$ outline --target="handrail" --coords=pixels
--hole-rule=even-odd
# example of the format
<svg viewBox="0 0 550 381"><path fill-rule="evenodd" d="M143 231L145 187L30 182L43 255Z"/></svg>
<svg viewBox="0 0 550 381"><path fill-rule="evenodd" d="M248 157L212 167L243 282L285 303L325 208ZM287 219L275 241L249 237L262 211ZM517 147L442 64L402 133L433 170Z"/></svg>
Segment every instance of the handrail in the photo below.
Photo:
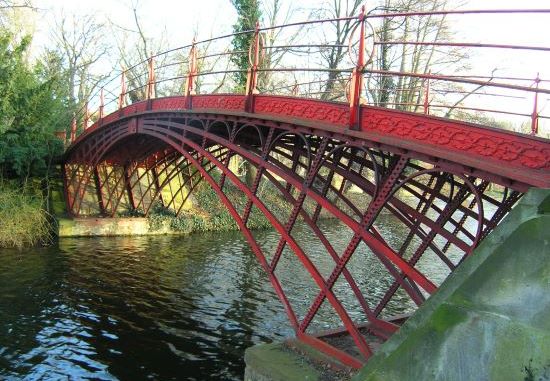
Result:
<svg viewBox="0 0 550 381"><path fill-rule="evenodd" d="M71 142L76 138L75 125L80 124L83 132L88 126L88 120L96 121L125 104L128 99L132 102L163 96L183 95L187 98L186 107L191 108L194 94L223 91L247 95L246 111L254 113L254 96L258 93L264 94L301 96L308 98L348 102L350 106L349 128L360 128L359 106L365 103L408 111L419 111L428 114L436 109L461 110L457 117L477 116L480 112L531 118L531 134L536 135L539 131L539 120L550 119L544 112L546 104L539 104L539 94L550 94L549 79L512 75L490 75L463 73L455 70L445 73L445 68L427 67L420 71L403 71L390 67L380 67L381 53L376 50L396 46L405 46L450 49L488 49L502 51L529 51L549 57L550 46L533 46L490 42L381 40L379 31L369 22L388 18L459 15L550 14L550 9L512 9L442 10L403 12L367 13L363 7L359 15L306 21L262 27L258 24L255 29L212 37L157 53L115 73L101 82L84 105L75 114L71 126ZM301 33L306 25L324 33L338 23L346 23L352 31L346 37L349 41L339 38L332 41L319 41L315 39L316 33ZM228 50L226 40L241 35L253 35L251 50ZM501 105L489 99L515 100L520 103L529 101L532 97L533 105L511 110L505 102ZM266 43L266 34L276 30L283 31L295 37ZM249 68L240 68L233 63L232 57L248 53L250 60ZM248 73L248 83L245 89L239 87L232 77L236 73ZM327 65L326 51L337 52L337 61ZM88 105L102 112L90 113ZM201 79L206 76L213 78L206 83Z"/></svg>

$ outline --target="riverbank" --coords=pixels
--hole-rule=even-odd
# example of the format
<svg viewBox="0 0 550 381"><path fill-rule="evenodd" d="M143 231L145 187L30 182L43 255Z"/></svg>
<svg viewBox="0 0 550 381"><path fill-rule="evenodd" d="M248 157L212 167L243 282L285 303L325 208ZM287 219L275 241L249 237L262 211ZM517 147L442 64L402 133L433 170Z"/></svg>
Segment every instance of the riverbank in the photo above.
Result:
<svg viewBox="0 0 550 381"><path fill-rule="evenodd" d="M173 205L165 206L157 200L146 217L142 209L132 210L121 210L110 217L91 215L72 218L66 214L62 181L50 180L47 195L43 195L38 180L30 183L37 185L21 189L6 183L0 184L0 247L26 247L51 243L55 237L167 235L186 235L196 233L239 230L234 218L215 191L206 183L199 184L193 191L177 215ZM259 186L257 194L264 204L277 219L284 223L288 218L293 205L281 197L279 192L268 185ZM232 184L225 184L224 193L241 217L246 209L248 200L245 194ZM252 230L268 229L274 226L256 206L250 206L250 211L246 227ZM307 199L303 206L310 215L314 212L316 205ZM318 218L322 219L331 218L324 210Z"/></svg>
<svg viewBox="0 0 550 381"><path fill-rule="evenodd" d="M58 217L59 228L58 233L59 237L105 236L158 235L186 235L196 233L230 231L235 231L239 230L237 223L227 208L214 190L206 184L200 184L186 203L186 208L181 210L177 216L174 210L157 202L146 217L140 210L129 213L117 214L110 218L95 216L89 216L74 218ZM268 187L263 187L258 191L258 195L264 204L279 221L285 222L293 206L279 196L278 192ZM257 207L251 205L247 226L252 230L259 230L273 228L272 224ZM225 194L234 206L238 213L242 216L247 205L247 197L237 188L231 185L226 185L224 189ZM308 213L313 214L316 204L307 200L303 206ZM330 214L324 211L320 213L319 219L333 218Z"/></svg>
<svg viewBox="0 0 550 381"><path fill-rule="evenodd" d="M42 196L38 187L32 193L2 189L1 192L8 193L11 201L5 201L1 207L4 216L0 222L9 227L3 227L0 233L0 247L22 247L51 242L53 237L160 235L186 235L196 233L239 230L238 226L230 212L214 190L207 183L202 183L197 186L176 213L174 205L164 205L157 200L151 207L146 217L142 209L128 211L122 209L110 217L95 215L82 216L78 218L69 218L66 213L62 181L51 181L48 186L48 197ZM262 184L257 191L257 195L269 211L283 224L287 221L294 205L283 198L278 190L267 184ZM229 182L224 185L224 193L240 216L244 215L248 200L245 194ZM252 230L270 229L274 226L257 207L251 205L246 227ZM353 205L368 205L371 197L352 186L345 195ZM317 204L308 198L304 202L303 208L310 216L314 215ZM319 219L331 219L335 217L323 209L319 215ZM27 213L32 218L25 218ZM341 205L345 210L347 205Z"/></svg>

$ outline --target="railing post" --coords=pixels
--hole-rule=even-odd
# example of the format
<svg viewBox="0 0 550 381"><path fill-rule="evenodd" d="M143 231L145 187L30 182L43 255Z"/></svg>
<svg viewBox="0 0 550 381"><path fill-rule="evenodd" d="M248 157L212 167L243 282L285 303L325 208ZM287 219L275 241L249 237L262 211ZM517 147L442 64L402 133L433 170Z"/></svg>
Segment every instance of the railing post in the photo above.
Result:
<svg viewBox="0 0 550 381"><path fill-rule="evenodd" d="M88 101L86 101L85 106L85 110L83 124L83 131L85 131L88 127L89 120L89 116Z"/></svg>
<svg viewBox="0 0 550 381"><path fill-rule="evenodd" d="M126 106L126 95L127 89L125 75L126 72L124 68L123 69L121 75L121 92L119 98L118 105L118 109L120 110L124 107Z"/></svg>
<svg viewBox="0 0 550 381"><path fill-rule="evenodd" d="M292 96L298 96L299 92L299 85L297 81L295 79L295 83L291 91Z"/></svg>
<svg viewBox="0 0 550 381"><path fill-rule="evenodd" d="M186 109L192 109L192 96L196 94L195 87L194 78L197 74L198 70L197 58L196 43L195 37L193 40L191 49L189 55L189 70L186 82L185 93L185 105Z"/></svg>
<svg viewBox="0 0 550 381"><path fill-rule="evenodd" d="M151 100L155 97L154 87L155 85L155 79L154 64L153 57L151 57L148 61L148 73L147 94L147 109L151 109L152 104Z"/></svg>
<svg viewBox="0 0 550 381"><path fill-rule="evenodd" d="M360 114L361 98L363 79L363 71L365 64L365 23L366 21L365 8L364 4L361 9L361 12L358 18L360 31L358 57L356 66L353 70L350 85L351 85L350 92L350 109L349 128L355 130L360 130Z"/></svg>
<svg viewBox="0 0 550 381"><path fill-rule="evenodd" d="M100 93L100 97L99 116L99 122L101 123L102 120L104 116L104 102L105 104L104 95L104 89L102 86Z"/></svg>
<svg viewBox="0 0 550 381"><path fill-rule="evenodd" d="M74 112L71 124L71 128L70 139L71 143L75 141L76 137L77 123L76 118Z"/></svg>
<svg viewBox="0 0 550 381"><path fill-rule="evenodd" d="M258 20L256 24L254 36L254 41L251 45L249 49L249 62L251 66L248 70L246 90L246 96L245 111L252 113L254 112L254 94L258 94L259 92L257 89L257 71L259 66L260 56L260 37L259 32L260 26ZM254 58L251 57L253 47L254 49Z"/></svg>
<svg viewBox="0 0 550 381"><path fill-rule="evenodd" d="M423 110L425 115L429 115L430 112L429 107L430 86L430 80L429 76L426 80L426 85L424 91L424 99ZM430 70L429 75L431 75L431 71Z"/></svg>
<svg viewBox="0 0 550 381"><path fill-rule="evenodd" d="M535 89L536 89L534 97L534 106L533 111L531 117L531 135L537 135L538 133L538 101L538 92L540 80L539 73L537 73L537 76L534 83L535 85Z"/></svg>

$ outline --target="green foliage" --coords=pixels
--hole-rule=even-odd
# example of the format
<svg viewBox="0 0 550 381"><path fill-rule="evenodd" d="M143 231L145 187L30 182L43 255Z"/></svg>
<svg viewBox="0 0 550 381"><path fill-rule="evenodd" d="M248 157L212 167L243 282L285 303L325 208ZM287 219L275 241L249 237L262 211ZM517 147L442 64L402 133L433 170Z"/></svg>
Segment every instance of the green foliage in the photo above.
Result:
<svg viewBox="0 0 550 381"><path fill-rule="evenodd" d="M244 91L247 80L247 75L246 71L249 66L249 60L248 51L254 39L254 33L243 33L233 37L232 43L234 51L243 51L247 53L235 54L231 56L231 61L236 65L238 69L245 71L234 74L234 78L237 85L236 91ZM237 23L233 25L233 32L236 33L247 31L254 30L257 22L259 21L261 16L259 0L230 0L237 11L238 17Z"/></svg>
<svg viewBox="0 0 550 381"><path fill-rule="evenodd" d="M194 192L194 207L189 211L184 211L178 216L171 210L166 208L159 203L154 205L149 216L149 226L152 231L157 231L166 226L174 230L188 234L196 232L217 231L228 231L239 230L233 217L212 188L205 183L201 183ZM270 205L270 209L276 216L280 214L286 206L283 200L272 189L261 189L261 197L264 202ZM259 209L253 208L248 221L247 226L252 229L263 229L272 228L272 225ZM247 202L247 198L245 194L227 183L224 191L237 209L243 209Z"/></svg>
<svg viewBox="0 0 550 381"><path fill-rule="evenodd" d="M125 217L129 218L144 217L145 215L145 213L142 208L136 208L138 209L127 210L120 212L116 213L116 216L119 217Z"/></svg>
<svg viewBox="0 0 550 381"><path fill-rule="evenodd" d="M42 61L31 67L27 62L25 57L30 41L29 37L18 40L12 35L0 29L0 99L0 177L18 179L24 184L28 178L33 176L42 177L47 176L54 157L62 153L63 144L55 135L55 131L63 130L70 125L63 71L58 57L51 53L46 54Z"/></svg>
<svg viewBox="0 0 550 381"><path fill-rule="evenodd" d="M15 247L32 246L38 244L48 244L52 239L50 217L43 207L43 202L40 192L27 188L16 188L0 184L0 247Z"/></svg>
<svg viewBox="0 0 550 381"><path fill-rule="evenodd" d="M162 203L157 201L153 205L151 208L151 212L148 216L149 228L152 231L157 231L167 224L173 219L175 218L175 213L171 210L163 206Z"/></svg>

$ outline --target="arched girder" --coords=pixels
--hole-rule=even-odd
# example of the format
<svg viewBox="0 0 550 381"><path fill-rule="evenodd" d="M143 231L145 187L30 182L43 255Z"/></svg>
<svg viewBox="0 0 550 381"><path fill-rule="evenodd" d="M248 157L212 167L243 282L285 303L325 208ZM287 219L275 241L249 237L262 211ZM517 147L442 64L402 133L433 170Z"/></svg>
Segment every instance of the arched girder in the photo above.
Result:
<svg viewBox="0 0 550 381"><path fill-rule="evenodd" d="M144 194L150 194L151 202L157 198L165 186L187 168L193 167L195 172L181 184L175 193L179 195L197 173L214 189L245 236L276 291L298 336L326 350L326 343L321 344L307 332L326 297L355 343L363 359L356 359L342 351L331 349L331 353L350 365L357 366L372 354L368 338L351 316L342 302L344 296L331 289L340 278L344 279L370 327L367 332L385 340L398 326L380 314L393 299L397 290L402 288L411 302L421 304L427 294L433 293L437 287L417 264L425 252L431 252L451 271L498 222L521 195L524 185L516 182L517 190L506 194L499 200L485 193L488 183L499 177L480 169L472 170L451 161L365 138L356 133L254 117L214 113L171 112L142 115L93 129L68 150L65 162L65 181L72 184L73 198L68 203L72 211L78 215L80 206L90 187L90 177L86 169L105 160L105 155L120 144L140 136L148 136L150 147L142 157L126 157L137 168L146 168L133 180L131 189L142 186L141 180L148 179L137 205L142 205ZM277 263L285 246L289 247L317 286L318 296L306 310L297 312L285 292L278 273ZM378 300L358 280L348 262L356 254L359 243L364 243L383 266L390 280L384 294ZM292 229L298 219L310 228L334 264L331 275L326 279L295 238ZM247 226L252 207L258 209L272 224L281 237L271 261ZM340 253L320 227L320 216L324 213L337 218L353 235L347 249ZM265 181L272 185L291 210L289 217L280 220L261 199L258 188ZM408 230L401 245L388 241L377 226L378 215L384 209ZM232 156L239 156L257 170L252 183L247 184L228 168ZM246 197L246 206L240 213L225 192L234 186ZM365 195L368 207L357 202L344 189L347 185L355 187ZM155 191L148 175L154 169L166 172L166 176ZM155 148L173 151L170 161L152 158ZM494 205L497 209L488 218L481 212L484 202ZM462 253L459 259L451 259L447 254L450 246ZM191 196L197 183L190 185L187 197ZM219 181L214 179L214 172L220 173ZM407 194L413 202L404 198L401 193ZM469 225L472 220L478 221L476 226Z"/></svg>
<svg viewBox="0 0 550 381"><path fill-rule="evenodd" d="M245 193L273 224L276 230L284 237L285 241L292 249L299 259L302 264L306 268L317 284L321 289L325 286L323 278L315 266L305 254L302 249L286 230L282 224L267 208L264 203L260 200L230 171L226 168L203 148L188 138L182 137L181 140L184 145L188 145L195 150L200 152L211 161L216 162L218 166L231 180L237 187ZM365 340L361 335L341 303L331 291L327 289L327 297L342 320L344 325L354 340L360 352L367 358L372 354L372 352ZM200 169L205 178L211 185L235 218L240 228L249 231L246 225L229 200L210 175L205 172L201 165L184 150L180 151ZM267 267L266 269L272 276L275 270L266 262ZM148 131L148 134L160 138L163 136L157 132ZM173 135L172 131L166 131L166 135ZM265 257L260 250L261 258L265 261ZM178 146L170 140L169 145ZM286 310L292 310L289 303ZM250 238L255 241L250 233ZM203 146L205 137L207 136L203 136ZM291 316L295 316L293 312Z"/></svg>
<svg viewBox="0 0 550 381"><path fill-rule="evenodd" d="M411 208L402 202L396 199L393 199L388 202L393 204L394 202L399 204L399 208L407 210L409 214L415 216L415 218L419 218L424 223L433 228L436 225L428 219L424 218L424 216L416 212ZM286 173L282 175L285 176L289 179L292 178L293 182L297 183L302 181L303 179L294 173ZM467 247L463 245L447 232L443 231L444 237L450 240L456 241L458 245L460 245L463 250L467 250ZM208 133L204 133L208 138L214 141L218 144L224 143L222 142L224 141L213 135ZM236 146L235 151L240 153L244 157L246 157L248 151L242 147ZM197 133L202 133L201 131L193 127L189 127L188 131L194 131ZM167 126L171 128L176 128L176 125L172 123L168 123ZM253 161L258 159L255 157L250 157L250 158ZM301 186L296 186L296 188L300 188Z"/></svg>
<svg viewBox="0 0 550 381"><path fill-rule="evenodd" d="M348 221L346 222L347 218L341 218L345 222L355 226L356 231L362 238L364 240L374 247L376 247L375 252L383 252L385 256L393 262L397 262L403 265L403 261L390 249L379 242L368 232L362 232L355 224ZM334 207L321 198L309 188L303 184L293 183L294 186L324 205L330 211L336 216L343 217ZM434 292L434 286L421 275L419 274L414 275L416 281L420 282L422 286L427 292ZM245 157L252 161L257 161L257 158L246 154L243 150L234 145L233 149ZM195 149L197 151L200 147L183 136L182 140ZM165 130L164 132L167 136L171 136L177 139L177 135L171 130ZM160 138L163 135L161 135L151 129L148 133ZM211 138L208 133L203 133L203 140L209 137ZM194 130L199 131L192 127L186 126L187 131ZM408 269L411 275L416 273ZM271 166L266 162L265 167ZM145 127L143 131L148 131ZM289 180L290 181L296 181L295 179ZM284 176L286 174L282 173L280 174ZM277 224L281 224L278 220Z"/></svg>

